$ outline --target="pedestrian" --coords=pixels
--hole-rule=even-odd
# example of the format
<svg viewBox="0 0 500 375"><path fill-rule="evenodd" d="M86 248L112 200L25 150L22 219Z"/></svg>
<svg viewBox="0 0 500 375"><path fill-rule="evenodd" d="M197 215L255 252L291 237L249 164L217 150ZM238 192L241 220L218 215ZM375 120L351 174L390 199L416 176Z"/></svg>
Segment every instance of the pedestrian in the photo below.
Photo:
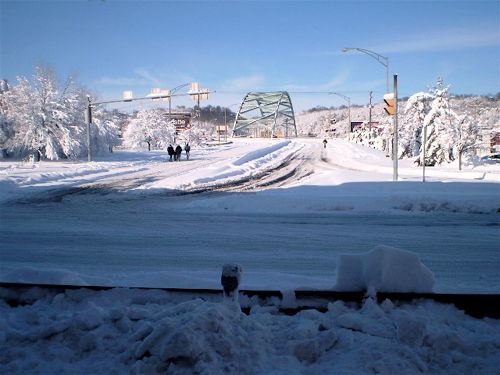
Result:
<svg viewBox="0 0 500 375"><path fill-rule="evenodd" d="M175 155L176 161L180 161L182 150L181 146L179 145L177 145L175 151Z"/></svg>
<svg viewBox="0 0 500 375"><path fill-rule="evenodd" d="M190 147L189 143L186 143L184 149L186 153L186 159L189 160L190 154Z"/></svg>
<svg viewBox="0 0 500 375"><path fill-rule="evenodd" d="M170 144L167 149L168 154L170 158L169 161L172 161L172 157L174 156L175 152L173 146Z"/></svg>
<svg viewBox="0 0 500 375"><path fill-rule="evenodd" d="M324 147L325 149L328 142L326 138L323 140Z"/></svg>

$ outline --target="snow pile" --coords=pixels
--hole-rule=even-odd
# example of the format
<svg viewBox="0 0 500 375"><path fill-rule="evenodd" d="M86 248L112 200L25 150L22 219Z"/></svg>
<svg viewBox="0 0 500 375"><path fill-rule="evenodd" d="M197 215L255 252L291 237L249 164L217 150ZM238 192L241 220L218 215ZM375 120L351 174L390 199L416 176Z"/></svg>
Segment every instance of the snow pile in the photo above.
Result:
<svg viewBox="0 0 500 375"><path fill-rule="evenodd" d="M109 373L111 368L117 373L228 374L299 374L304 373L381 374L456 373L493 374L497 371L500 355L500 321L490 319L476 320L451 306L428 302L397 305L387 300L379 305L369 298L358 308L340 301L329 304L327 313L307 309L293 316L278 315L274 306L253 306L250 315L243 314L237 306L194 299L180 302L174 295L163 291L118 289L98 292L86 290L68 290L62 293L34 288L18 292L0 287L0 373ZM15 308L5 301L20 303Z"/></svg>
<svg viewBox="0 0 500 375"><path fill-rule="evenodd" d="M44 270L31 267L20 267L15 270L10 272L5 275L6 279L13 283L34 283L60 285L80 285L82 286L89 284L81 278L79 274L60 269L52 269L54 270L46 269Z"/></svg>
<svg viewBox="0 0 500 375"><path fill-rule="evenodd" d="M334 289L341 291L354 291L367 290L370 295L378 291L389 292L415 292L419 293L432 292L435 281L434 274L424 265L420 261L417 255L411 252L387 246L380 245L368 252L363 254L341 254L337 263L337 282Z"/></svg>

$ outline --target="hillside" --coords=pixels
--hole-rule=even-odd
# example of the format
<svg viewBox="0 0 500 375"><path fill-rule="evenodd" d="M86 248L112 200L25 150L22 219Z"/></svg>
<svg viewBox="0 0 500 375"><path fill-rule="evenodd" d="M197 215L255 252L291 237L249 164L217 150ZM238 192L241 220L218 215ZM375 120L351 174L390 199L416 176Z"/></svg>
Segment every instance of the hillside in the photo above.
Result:
<svg viewBox="0 0 500 375"><path fill-rule="evenodd" d="M343 107L320 110L309 110L296 115L296 119L298 130L300 136L324 136L328 135L338 137L345 137L349 128L348 123L348 109ZM452 97L450 103L453 110L460 115L468 114L477 119L480 127L486 130L492 130L500 126L500 98L498 95L494 97L477 96L463 97ZM351 107L351 122L357 122L368 121L369 113L368 105ZM379 102L373 104L372 113L372 122L378 122L382 124L389 119L385 112L383 103ZM401 113L405 108L407 100L400 100L398 103ZM326 132L330 129L337 129L333 132ZM332 119L336 120L332 123Z"/></svg>

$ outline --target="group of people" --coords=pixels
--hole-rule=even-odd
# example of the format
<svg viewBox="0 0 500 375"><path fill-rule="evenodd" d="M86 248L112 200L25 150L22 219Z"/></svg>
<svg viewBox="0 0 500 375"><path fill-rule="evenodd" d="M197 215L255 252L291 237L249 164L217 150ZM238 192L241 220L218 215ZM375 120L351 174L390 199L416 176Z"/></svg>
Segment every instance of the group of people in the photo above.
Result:
<svg viewBox="0 0 500 375"><path fill-rule="evenodd" d="M167 149L168 154L170 158L169 160L172 161L172 159L175 161L180 161L182 152L182 147L178 144L175 148L170 144ZM186 159L189 160L190 152L190 147L189 143L186 143L184 147L184 151L186 152Z"/></svg>

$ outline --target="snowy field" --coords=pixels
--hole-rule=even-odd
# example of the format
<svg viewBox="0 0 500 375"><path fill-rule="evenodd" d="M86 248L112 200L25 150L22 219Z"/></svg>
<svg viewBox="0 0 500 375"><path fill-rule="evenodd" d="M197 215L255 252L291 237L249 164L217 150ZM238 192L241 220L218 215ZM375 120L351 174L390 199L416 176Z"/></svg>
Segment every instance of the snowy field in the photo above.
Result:
<svg viewBox="0 0 500 375"><path fill-rule="evenodd" d="M242 290L255 288L286 291L299 288L349 289L355 279L338 275L339 260L364 253L382 244L413 252L432 274L434 292L500 293L499 221L500 195L500 166L488 165L458 169L456 165L426 169L428 182L421 183L422 170L408 161L399 161L400 182L392 183L392 161L381 152L341 140L330 140L325 150L319 139L279 140L236 139L233 143L193 149L191 161L169 162L166 153L120 151L92 162L0 162L0 281L87 285L219 288L221 265L231 261L243 265ZM403 304L387 301L378 306L370 297L360 307L339 301L330 303L327 312L305 311L293 316L277 314L276 307L253 304L250 316L215 297L211 300L180 298L166 292L122 288L99 292L83 290L61 292L32 288L22 292L0 288L0 373L144 373L261 374L374 373L392 374L443 373L496 374L500 362L500 326L498 320L471 318L452 306L429 302ZM382 256L372 264L387 265ZM385 286L398 288L397 279ZM20 306L5 303L15 300Z"/></svg>

